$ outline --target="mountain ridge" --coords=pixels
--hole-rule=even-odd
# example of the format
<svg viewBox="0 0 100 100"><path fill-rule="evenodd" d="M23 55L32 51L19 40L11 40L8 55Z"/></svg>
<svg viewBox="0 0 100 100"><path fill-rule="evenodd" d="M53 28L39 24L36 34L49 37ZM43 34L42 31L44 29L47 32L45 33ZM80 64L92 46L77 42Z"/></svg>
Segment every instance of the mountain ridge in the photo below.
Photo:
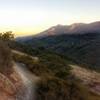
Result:
<svg viewBox="0 0 100 100"><path fill-rule="evenodd" d="M65 34L78 34L93 33L100 33L100 21L95 21L97 22L87 23L89 24L83 23L76 23L69 25L61 25L59 24L55 26L53 26L46 30L35 35L26 36L22 37L17 37L16 40L19 41L23 41L21 42L29 40L33 38L42 38L48 36L58 35Z"/></svg>

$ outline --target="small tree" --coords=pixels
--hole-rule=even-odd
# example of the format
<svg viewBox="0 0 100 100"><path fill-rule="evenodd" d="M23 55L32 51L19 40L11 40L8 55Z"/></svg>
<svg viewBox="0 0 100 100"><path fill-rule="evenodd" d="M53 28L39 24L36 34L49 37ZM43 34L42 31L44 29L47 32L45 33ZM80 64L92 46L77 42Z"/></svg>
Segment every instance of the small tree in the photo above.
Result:
<svg viewBox="0 0 100 100"><path fill-rule="evenodd" d="M14 33L13 35L12 31L9 31L2 34L1 32L1 39L4 40L13 40L14 38Z"/></svg>

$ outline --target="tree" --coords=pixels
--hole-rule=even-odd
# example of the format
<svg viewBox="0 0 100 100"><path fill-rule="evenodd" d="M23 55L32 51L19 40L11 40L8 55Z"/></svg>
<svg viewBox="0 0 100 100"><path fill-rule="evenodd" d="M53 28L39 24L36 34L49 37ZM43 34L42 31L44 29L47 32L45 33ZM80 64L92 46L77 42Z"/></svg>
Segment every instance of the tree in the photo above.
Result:
<svg viewBox="0 0 100 100"><path fill-rule="evenodd" d="M2 39L2 33L0 33L0 39Z"/></svg>
<svg viewBox="0 0 100 100"><path fill-rule="evenodd" d="M0 33L0 38L3 40L13 40L14 38L14 33L13 35L12 31L7 31L9 32Z"/></svg>

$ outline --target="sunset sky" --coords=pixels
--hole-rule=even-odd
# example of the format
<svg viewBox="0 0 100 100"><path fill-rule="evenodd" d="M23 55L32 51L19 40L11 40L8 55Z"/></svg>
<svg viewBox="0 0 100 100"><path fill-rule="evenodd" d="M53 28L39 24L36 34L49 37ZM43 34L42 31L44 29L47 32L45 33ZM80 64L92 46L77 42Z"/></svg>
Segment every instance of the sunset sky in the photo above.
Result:
<svg viewBox="0 0 100 100"><path fill-rule="evenodd" d="M60 24L66 25L78 22L82 22L89 23L95 21L100 21L100 0L0 0L0 32L8 31L12 31L14 32L16 36L20 36L24 35L35 34L44 30L50 27L55 25Z"/></svg>

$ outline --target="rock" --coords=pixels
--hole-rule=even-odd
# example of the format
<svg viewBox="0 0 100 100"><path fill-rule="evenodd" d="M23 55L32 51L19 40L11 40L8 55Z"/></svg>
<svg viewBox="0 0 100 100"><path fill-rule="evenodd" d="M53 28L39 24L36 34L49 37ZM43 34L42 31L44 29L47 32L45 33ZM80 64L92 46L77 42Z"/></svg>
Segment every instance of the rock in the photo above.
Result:
<svg viewBox="0 0 100 100"><path fill-rule="evenodd" d="M16 89L12 82L4 75L0 73L0 90L2 90L6 92L6 93L10 95L14 95L16 91Z"/></svg>

